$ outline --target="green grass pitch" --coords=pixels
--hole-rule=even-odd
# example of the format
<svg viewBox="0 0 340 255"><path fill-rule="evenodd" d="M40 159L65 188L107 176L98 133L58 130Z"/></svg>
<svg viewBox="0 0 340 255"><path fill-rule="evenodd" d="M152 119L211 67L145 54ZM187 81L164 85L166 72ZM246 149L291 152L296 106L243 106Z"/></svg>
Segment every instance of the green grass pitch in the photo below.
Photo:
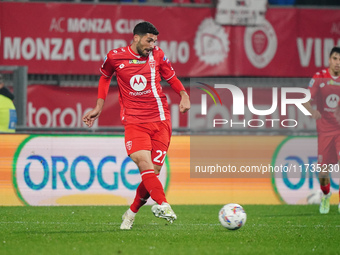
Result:
<svg viewBox="0 0 340 255"><path fill-rule="evenodd" d="M330 214L324 215L319 214L317 205L294 206L290 205L244 205L247 215L247 222L241 229L234 231L227 230L220 225L218 219L218 213L222 205L172 205L179 219L170 225L163 219L154 218L149 206L142 207L137 216L132 230L120 230L121 216L129 206L92 206L76 207L72 206L60 207L0 207L0 255L14 254L19 255L30 254L34 255L43 254L51 255L58 254L126 254L131 255L138 254L196 254L233 254L290 254L340 254L340 216L335 205L331 206Z"/></svg>

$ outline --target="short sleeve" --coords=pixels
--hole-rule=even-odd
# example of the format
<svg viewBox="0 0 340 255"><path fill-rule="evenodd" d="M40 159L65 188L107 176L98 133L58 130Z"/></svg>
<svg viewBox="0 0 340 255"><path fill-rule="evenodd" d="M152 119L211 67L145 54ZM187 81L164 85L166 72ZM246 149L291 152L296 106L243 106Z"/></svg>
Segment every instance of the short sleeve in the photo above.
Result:
<svg viewBox="0 0 340 255"><path fill-rule="evenodd" d="M105 58L103 63L100 69L100 71L103 75L107 77L111 77L114 73L115 72L114 68L111 63L110 55L110 51Z"/></svg>
<svg viewBox="0 0 340 255"><path fill-rule="evenodd" d="M174 76L175 76L175 72L172 66L170 61L161 49L159 49L160 53L160 73L165 80L169 80L170 79Z"/></svg>
<svg viewBox="0 0 340 255"><path fill-rule="evenodd" d="M320 73L316 73L311 80L310 79L309 85L308 87L311 93L311 97L314 101L318 93L319 89L320 82L321 78L319 74Z"/></svg>

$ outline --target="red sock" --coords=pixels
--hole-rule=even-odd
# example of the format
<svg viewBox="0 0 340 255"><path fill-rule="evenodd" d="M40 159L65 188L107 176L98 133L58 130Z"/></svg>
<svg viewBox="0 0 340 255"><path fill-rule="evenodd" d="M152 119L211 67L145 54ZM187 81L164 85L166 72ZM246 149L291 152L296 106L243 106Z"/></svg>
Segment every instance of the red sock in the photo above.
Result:
<svg viewBox="0 0 340 255"><path fill-rule="evenodd" d="M144 185L143 180L137 188L136 191L136 195L134 200L130 207L131 211L132 211L135 213L137 213L141 207L145 204L150 196L150 195L146 189ZM160 174L156 174L157 178L159 175Z"/></svg>
<svg viewBox="0 0 340 255"><path fill-rule="evenodd" d="M162 184L161 183L154 172L153 168L149 170L146 170L141 173L142 181L146 189L150 195L152 199L158 203L158 204L162 204L162 202L167 202L163 188Z"/></svg>
<svg viewBox="0 0 340 255"><path fill-rule="evenodd" d="M150 196L150 195L146 189L144 185L143 180L137 188L136 191L136 195L134 200L130 207L131 211L132 211L135 213L137 213L141 207L145 204ZM157 178L159 175L160 174L156 174Z"/></svg>
<svg viewBox="0 0 340 255"><path fill-rule="evenodd" d="M330 192L330 183L328 183L328 184L324 186L320 185L320 187L323 193L326 195Z"/></svg>
<svg viewBox="0 0 340 255"><path fill-rule="evenodd" d="M143 180L138 187L136 191L136 195L134 201L131 205L130 208L133 212L137 213L141 206L142 207L147 201L147 200L150 196L150 195L146 189L144 185Z"/></svg>

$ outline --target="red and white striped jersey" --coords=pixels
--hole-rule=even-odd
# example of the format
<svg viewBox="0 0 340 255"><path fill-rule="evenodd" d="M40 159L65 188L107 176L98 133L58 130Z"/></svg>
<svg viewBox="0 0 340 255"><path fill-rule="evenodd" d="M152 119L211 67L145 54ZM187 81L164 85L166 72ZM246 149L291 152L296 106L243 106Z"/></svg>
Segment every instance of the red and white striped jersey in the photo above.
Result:
<svg viewBox="0 0 340 255"><path fill-rule="evenodd" d="M115 72L119 90L119 100L121 108L121 119L123 124L152 122L170 119L170 113L166 97L160 84L161 76L166 80L170 80L175 74L170 62L161 49L157 45L147 58L133 52L130 46L112 50L108 53L100 70L104 76L111 77Z"/></svg>
<svg viewBox="0 0 340 255"><path fill-rule="evenodd" d="M314 75L309 84L309 89L311 93L311 97L317 105L317 109L321 114L322 118L317 121L317 131L324 134L326 133L330 135L336 134L340 134L340 125L337 121L334 116L334 112L340 100L340 77L332 77L328 69L325 69L320 72L318 72Z"/></svg>

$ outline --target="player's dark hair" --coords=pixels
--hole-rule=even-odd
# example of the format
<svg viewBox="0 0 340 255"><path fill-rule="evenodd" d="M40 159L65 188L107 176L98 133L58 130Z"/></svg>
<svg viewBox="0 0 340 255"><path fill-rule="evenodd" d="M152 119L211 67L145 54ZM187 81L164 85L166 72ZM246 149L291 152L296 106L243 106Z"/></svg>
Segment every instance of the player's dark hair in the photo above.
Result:
<svg viewBox="0 0 340 255"><path fill-rule="evenodd" d="M145 22L138 23L134 28L133 33L135 36L136 34L142 36L148 33L155 35L158 35L159 33L159 32L154 25L149 22L145 21Z"/></svg>
<svg viewBox="0 0 340 255"><path fill-rule="evenodd" d="M336 47L333 47L331 51L329 56L331 57L333 53L337 53L340 54L340 47L334 46Z"/></svg>

